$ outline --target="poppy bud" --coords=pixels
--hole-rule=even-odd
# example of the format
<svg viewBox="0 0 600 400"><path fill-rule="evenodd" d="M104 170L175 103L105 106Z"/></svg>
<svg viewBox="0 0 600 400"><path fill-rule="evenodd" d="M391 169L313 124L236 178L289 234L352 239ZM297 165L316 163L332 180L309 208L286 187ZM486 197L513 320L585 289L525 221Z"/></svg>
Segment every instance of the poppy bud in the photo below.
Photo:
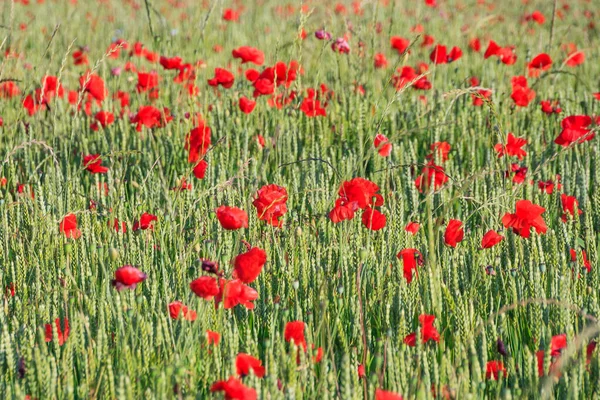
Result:
<svg viewBox="0 0 600 400"><path fill-rule="evenodd" d="M508 353L506 349L505 345L501 339L499 338L498 337L496 345L498 353L505 357L508 356Z"/></svg>
<svg viewBox="0 0 600 400"><path fill-rule="evenodd" d="M359 252L359 257L360 261L364 262L368 257L368 251L366 249L362 248Z"/></svg>
<svg viewBox="0 0 600 400"><path fill-rule="evenodd" d="M119 257L119 253L118 249L111 247L109 250L109 255L111 260L116 261Z"/></svg>
<svg viewBox="0 0 600 400"><path fill-rule="evenodd" d="M546 265L545 263L541 263L539 266L539 269L540 273L545 273L546 271Z"/></svg>
<svg viewBox="0 0 600 400"><path fill-rule="evenodd" d="M66 253L70 255L72 252L72 247L71 243L67 243L66 245L65 243L65 249Z"/></svg>
<svg viewBox="0 0 600 400"><path fill-rule="evenodd" d="M296 280L294 281L293 281L292 285L294 289L294 290L298 290L299 286L299 282Z"/></svg>

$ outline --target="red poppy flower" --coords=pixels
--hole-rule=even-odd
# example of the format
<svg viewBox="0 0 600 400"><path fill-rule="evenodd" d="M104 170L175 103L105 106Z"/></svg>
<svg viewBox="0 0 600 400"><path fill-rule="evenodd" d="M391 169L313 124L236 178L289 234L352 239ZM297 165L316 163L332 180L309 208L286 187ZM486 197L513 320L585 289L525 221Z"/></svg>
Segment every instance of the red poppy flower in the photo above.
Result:
<svg viewBox="0 0 600 400"><path fill-rule="evenodd" d="M398 54L401 55L407 50L410 44L410 40L400 37L396 36L392 36L390 39L390 43L392 48L396 50L397 50Z"/></svg>
<svg viewBox="0 0 600 400"><path fill-rule="evenodd" d="M356 206L361 209L365 209L371 206L383 206L383 197L378 193L379 189L378 185L364 178L356 177L349 181L344 181L341 186L337 194L348 203L356 203Z"/></svg>
<svg viewBox="0 0 600 400"><path fill-rule="evenodd" d="M423 264L422 254L417 250L413 248L408 248L400 251L396 256L398 259L402 259L403 265L403 274L408 284L412 283L413 277L413 269L418 277L417 266Z"/></svg>
<svg viewBox="0 0 600 400"><path fill-rule="evenodd" d="M115 271L115 278L110 283L119 291L126 288L133 290L136 288L137 284L142 282L147 279L147 275L135 267L130 265L126 265L119 268Z"/></svg>
<svg viewBox="0 0 600 400"><path fill-rule="evenodd" d="M543 112L549 115L554 113L559 114L563 111L562 110L559 106L559 104L558 100L553 101L545 100L540 102L542 112Z"/></svg>
<svg viewBox="0 0 600 400"><path fill-rule="evenodd" d="M189 151L188 158L188 162L192 163L196 163L201 157L205 155L209 148L211 143L211 130L203 121L199 121L198 126L190 131L189 135L186 135L184 148Z"/></svg>
<svg viewBox="0 0 600 400"><path fill-rule="evenodd" d="M516 203L516 213L506 213L501 220L505 228L512 228L514 232L525 238L529 238L530 234L530 229L533 227L539 235L547 232L547 227L543 219L542 215L546 210L542 207L534 204L528 200L518 200Z"/></svg>
<svg viewBox="0 0 600 400"><path fill-rule="evenodd" d="M254 109L256 105L256 101L249 99L244 96L241 96L239 100L239 107L242 112L246 114L250 114Z"/></svg>
<svg viewBox="0 0 600 400"><path fill-rule="evenodd" d="M308 95L304 98L302 104L301 102L300 110L308 117L326 116L326 110L321 106L321 102L317 99L315 90L311 88L307 89Z"/></svg>
<svg viewBox="0 0 600 400"><path fill-rule="evenodd" d="M68 318L64 318L64 331L61 327L61 322L59 318L56 318L54 322L56 327L57 335L59 346L62 346L66 341L69 335L70 331L69 322ZM45 342L49 342L53 340L53 330L51 324L45 324Z"/></svg>
<svg viewBox="0 0 600 400"><path fill-rule="evenodd" d="M451 63L461 58L462 54L462 50L456 46L451 49L449 53L447 53L447 48L443 45L436 45L430 55L430 60L435 64L442 64Z"/></svg>
<svg viewBox="0 0 600 400"><path fill-rule="evenodd" d="M516 76L511 78L512 92L511 97L515 103L516 106L522 107L526 107L529 103L535 99L536 94L533 90L528 87L527 79L523 76Z"/></svg>
<svg viewBox="0 0 600 400"><path fill-rule="evenodd" d="M18 96L21 92L18 86L15 82L11 81L7 81L0 83L0 98L7 98L9 99Z"/></svg>
<svg viewBox="0 0 600 400"><path fill-rule="evenodd" d="M193 172L194 176L198 179L204 179L206 171L208 165L207 161L203 159L199 161L197 165L194 167Z"/></svg>
<svg viewBox="0 0 600 400"><path fill-rule="evenodd" d="M219 343L220 339L220 333L208 330L206 332L207 337L207 341L209 345L212 344L216 347Z"/></svg>
<svg viewBox="0 0 600 400"><path fill-rule="evenodd" d="M561 193L561 202L563 210L563 213L561 217L562 221L565 222L568 220L567 214L574 218L575 214L575 207L577 207L578 216L584 213L579 208L579 204L576 198L573 196L566 195L565 193Z"/></svg>
<svg viewBox="0 0 600 400"><path fill-rule="evenodd" d="M528 66L528 73L530 77L538 77L542 72L547 70L551 68L552 64L552 60L550 56L545 53L541 53L532 59Z"/></svg>
<svg viewBox="0 0 600 400"><path fill-rule="evenodd" d="M69 238L78 239L81 235L81 231L77 227L77 218L75 214L67 214L63 219L59 225L59 231L65 235L65 237Z"/></svg>
<svg viewBox="0 0 600 400"><path fill-rule="evenodd" d="M354 218L354 214L358 207L356 202L350 202L343 198L339 198L336 200L335 207L330 211L329 216L330 220L334 223L338 223L344 220L350 220Z"/></svg>
<svg viewBox="0 0 600 400"><path fill-rule="evenodd" d="M412 82L413 89L418 90L430 90L432 86L430 81L428 81L426 75L419 78L420 74L417 74L413 68L409 66L405 66L398 70L401 74L392 76L392 82L397 91L401 90L403 87Z"/></svg>
<svg viewBox="0 0 600 400"><path fill-rule="evenodd" d="M125 222L121 222L116 218L115 217L112 224L112 228L118 233L118 232L122 232L125 233L127 229L126 227L126 223ZM111 222L109 219L108 225L111 226Z"/></svg>
<svg viewBox="0 0 600 400"><path fill-rule="evenodd" d="M484 54L484 60L490 57L495 56L499 58L501 62L507 65L512 65L516 62L517 58L516 54L514 52L514 47L512 46L505 47L501 47L492 40L490 40L488 47Z"/></svg>
<svg viewBox="0 0 600 400"><path fill-rule="evenodd" d="M263 267L267 260L266 252L259 248L255 247L239 255L235 258L234 265L233 277L240 280L245 283L250 283L256 279L262 270Z"/></svg>
<svg viewBox="0 0 600 400"><path fill-rule="evenodd" d="M284 338L286 342L293 342L296 346L301 347L306 351L307 344L306 339L304 333L305 327L305 323L302 321L293 321L291 322L287 322L284 331Z"/></svg>
<svg viewBox="0 0 600 400"><path fill-rule="evenodd" d="M480 52L481 50L481 43L479 38L474 38L469 41L469 46L472 50L476 52Z"/></svg>
<svg viewBox="0 0 600 400"><path fill-rule="evenodd" d="M536 10L530 14L525 17L526 21L533 21L540 25L544 24L545 20L545 18L543 14L540 11Z"/></svg>
<svg viewBox="0 0 600 400"><path fill-rule="evenodd" d="M477 95L475 94L471 94L472 99L474 107L475 106L482 106L484 103L484 99L491 100L491 97L493 93L491 90L484 89L480 89L476 91Z"/></svg>
<svg viewBox="0 0 600 400"><path fill-rule="evenodd" d="M64 89L58 78L54 76L44 76L42 79L42 89L40 95L41 96L37 96L40 101L40 103L45 102L49 102L53 98L58 96L62 98L64 95Z"/></svg>
<svg viewBox="0 0 600 400"><path fill-rule="evenodd" d="M445 231L444 236L444 240L446 244L451 247L455 248L457 244L463 240L464 236L463 223L459 220L451 219L448 224Z"/></svg>
<svg viewBox="0 0 600 400"><path fill-rule="evenodd" d="M152 106L141 106L135 116L131 118L131 122L137 124L136 129L137 131L141 131L143 126L150 128L159 128L164 126L173 119L168 108L164 108L162 113L159 109Z"/></svg>
<svg viewBox="0 0 600 400"><path fill-rule="evenodd" d="M256 209L259 220L265 221L269 224L276 227L281 227L283 223L281 219L287 211L287 208L286 204L288 197L286 189L275 184L272 184L261 187L258 191L255 199L252 204Z"/></svg>
<svg viewBox="0 0 600 400"><path fill-rule="evenodd" d="M449 177L447 176L443 167L435 165L433 161L429 161L426 166L422 169L422 173L415 180L415 185L420 192L427 191L431 188L433 183L433 189L438 190L448 181Z"/></svg>
<svg viewBox="0 0 600 400"><path fill-rule="evenodd" d="M499 378L501 372L505 378L507 376L507 372L504 365L502 361L498 361L492 360L494 361L488 361L486 365L486 379L489 379L498 380Z"/></svg>
<svg viewBox="0 0 600 400"><path fill-rule="evenodd" d="M223 20L231 22L236 22L239 20L240 14L239 12L230 8L226 8L228 9L225 9L222 16Z"/></svg>
<svg viewBox="0 0 600 400"><path fill-rule="evenodd" d="M81 90L82 90L90 94L93 98L99 102L102 102L105 98L108 92L106 88L105 84L101 77L97 75L90 72L88 72L79 78Z"/></svg>
<svg viewBox="0 0 600 400"><path fill-rule="evenodd" d="M446 142L434 142L430 147L431 153L426 156L428 160L432 161L436 160L436 157L439 157L439 160L443 162L447 161L449 153L451 150L451 145Z"/></svg>
<svg viewBox="0 0 600 400"><path fill-rule="evenodd" d="M366 377L366 374L364 365L360 364L359 364L357 368L357 373L359 378L363 378Z"/></svg>
<svg viewBox="0 0 600 400"><path fill-rule="evenodd" d="M394 392L382 390L380 389L376 389L375 392L375 400L403 400L402 396Z"/></svg>
<svg viewBox="0 0 600 400"><path fill-rule="evenodd" d="M88 65L89 63L87 55L84 50L78 50L74 52L73 53L73 57L74 65L78 66L79 65Z"/></svg>
<svg viewBox="0 0 600 400"><path fill-rule="evenodd" d="M175 57L169 58L162 56L161 56L159 61L161 66L166 70L178 70L182 68L182 61L181 57Z"/></svg>
<svg viewBox="0 0 600 400"><path fill-rule="evenodd" d="M422 343L426 343L431 340L439 343L440 336L437 330L433 325L435 320L435 315L421 314L419 317L419 322L421 326L421 337ZM404 343L410 346L416 346L416 337L415 333L413 333L406 336L404 340Z"/></svg>
<svg viewBox="0 0 600 400"><path fill-rule="evenodd" d="M210 389L211 392L224 392L225 400L257 400L257 394L255 389L246 386L240 381L234 377L230 377L227 381L218 381L213 384Z"/></svg>
<svg viewBox="0 0 600 400"><path fill-rule="evenodd" d="M581 253L582 253L582 257L583 265L589 274L591 271L591 264L587 257L587 254L585 250L582 250ZM576 250L572 249L570 249L570 254L572 263L573 262L577 262L577 255Z"/></svg>
<svg viewBox="0 0 600 400"><path fill-rule="evenodd" d="M242 60L242 64L250 62L254 64L259 66L264 64L264 53L261 51L255 48L247 46L243 46L232 51L233 58L239 58Z"/></svg>
<svg viewBox="0 0 600 400"><path fill-rule="evenodd" d="M93 174L103 174L108 171L108 167L101 166L102 160L99 154L91 154L85 156L82 163L86 170L87 170Z"/></svg>
<svg viewBox="0 0 600 400"><path fill-rule="evenodd" d="M513 134L509 132L507 138L506 145L499 143L494 146L495 151L498 153L498 159L506 154L510 156L517 157L520 161L528 154L521 148L527 144L527 140L523 138L516 138Z"/></svg>
<svg viewBox="0 0 600 400"><path fill-rule="evenodd" d="M185 305L179 301L174 301L168 305L169 314L172 319L178 319L180 314L186 320L191 321L195 321L197 317L196 311L191 310Z"/></svg>
<svg viewBox="0 0 600 400"><path fill-rule="evenodd" d="M567 346L567 339L566 334L559 334L561 335L556 335L552 337L551 342L551 355L552 357L556 357L561 355L563 348L564 350Z"/></svg>
<svg viewBox="0 0 600 400"><path fill-rule="evenodd" d="M569 54L565 62L567 66L571 67L575 67L582 64L585 60L585 53L582 51L574 51L570 53Z"/></svg>
<svg viewBox="0 0 600 400"><path fill-rule="evenodd" d="M363 211L362 218L362 222L364 226L371 230L376 231L383 229L386 225L386 219L385 215L381 213L381 212L374 208L368 208Z"/></svg>
<svg viewBox="0 0 600 400"><path fill-rule="evenodd" d="M391 154L392 148L392 144L391 144L386 136L382 134L377 134L374 139L373 145L377 150L379 154L383 157L387 157Z"/></svg>
<svg viewBox="0 0 600 400"><path fill-rule="evenodd" d="M158 221L157 216L147 213L143 213L140 218L139 220L134 220L133 230L136 231L140 229L144 230L148 229L152 230L154 228L153 223L153 221Z"/></svg>
<svg viewBox="0 0 600 400"><path fill-rule="evenodd" d="M216 211L217 218L224 229L229 230L236 230L242 228L242 227L247 228L248 226L248 218L247 213L243 210L236 207L220 206Z"/></svg>
<svg viewBox="0 0 600 400"><path fill-rule="evenodd" d="M406 225L405 230L405 231L410 233L413 235L415 235L418 231L420 228L420 224L416 222L410 222Z"/></svg>
<svg viewBox="0 0 600 400"><path fill-rule="evenodd" d="M388 66L388 62L386 57L385 54L381 53L377 53L374 57L374 67L378 69L382 69L387 67Z"/></svg>
<svg viewBox="0 0 600 400"><path fill-rule="evenodd" d="M136 87L136 92L141 93L157 88L159 83L159 77L156 72L152 72L148 73L138 72L138 81Z"/></svg>
<svg viewBox="0 0 600 400"><path fill-rule="evenodd" d="M90 127L93 131L97 131L100 127L105 128L110 125L114 122L115 118L113 114L107 111L99 111L94 117L96 121L91 124Z"/></svg>
<svg viewBox="0 0 600 400"><path fill-rule="evenodd" d="M588 129L592 122L591 117L583 115L575 115L564 118L561 123L562 130L558 137L554 141L555 143L564 147L567 147L575 143L580 143L594 139L595 134Z"/></svg>
<svg viewBox="0 0 600 400"><path fill-rule="evenodd" d="M208 80L208 84L211 86L216 87L219 85L227 89L232 87L234 82L234 75L226 69L219 68L215 68L215 74L214 78Z"/></svg>
<svg viewBox="0 0 600 400"><path fill-rule="evenodd" d="M198 278L190 283L190 288L197 296L207 300L211 300L215 297L219 295L220 291L218 283L216 278L207 276L203 276Z"/></svg>
<svg viewBox="0 0 600 400"><path fill-rule="evenodd" d="M243 353L239 353L236 358L236 368L237 374L243 378L249 374L252 369L256 377L261 378L265 375L265 369L262 365L261 360L254 357L248 354Z"/></svg>
<svg viewBox="0 0 600 400"><path fill-rule="evenodd" d="M490 230L485 234L484 235L481 242L481 248L484 249L491 248L495 246L499 243L504 239L504 236L500 235L495 231L494 230Z"/></svg>
<svg viewBox="0 0 600 400"><path fill-rule="evenodd" d="M254 289L243 284L241 280L235 279L236 280L228 281L223 283L224 280L221 280L221 289L219 295L216 299L217 304L221 301L224 293L224 309L230 309L240 304L244 306L248 309L252 310L256 306L251 302L258 298L258 293Z"/></svg>

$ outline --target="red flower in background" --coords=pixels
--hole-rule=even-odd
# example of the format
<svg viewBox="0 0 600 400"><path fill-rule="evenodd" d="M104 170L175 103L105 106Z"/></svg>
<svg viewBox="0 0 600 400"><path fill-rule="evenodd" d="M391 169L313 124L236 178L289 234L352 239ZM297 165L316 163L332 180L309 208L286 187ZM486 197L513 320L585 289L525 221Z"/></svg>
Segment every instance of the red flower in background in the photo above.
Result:
<svg viewBox="0 0 600 400"><path fill-rule="evenodd" d="M463 240L464 236L463 224L461 220L451 219L448 224L445 231L444 236L444 240L447 245L454 248L458 245L457 244Z"/></svg>
<svg viewBox="0 0 600 400"><path fill-rule="evenodd" d="M240 381L234 377L230 377L227 381L218 381L213 384L210 389L211 392L224 392L225 398L227 400L257 400L257 394L255 389L246 386Z"/></svg>
<svg viewBox="0 0 600 400"><path fill-rule="evenodd" d="M559 114L563 111L562 110L559 106L559 101L557 100L553 101L545 100L540 102L541 108L541 110L545 113L549 115L554 113Z"/></svg>
<svg viewBox="0 0 600 400"><path fill-rule="evenodd" d="M516 106L522 107L526 107L529 103L535 99L536 93L531 89L528 86L527 78L523 76L516 76L511 78L512 92L511 96Z"/></svg>
<svg viewBox="0 0 600 400"><path fill-rule="evenodd" d="M376 209L372 208L368 208L363 211L362 218L362 222L364 226L371 230L376 231L383 229L386 225L386 216Z"/></svg>
<svg viewBox="0 0 600 400"><path fill-rule="evenodd" d="M557 144L564 147L567 147L573 144L581 143L593 139L595 135L589 128L592 122L591 117L583 115L575 115L564 118L561 123L562 130L558 137L553 141Z"/></svg>
<svg viewBox="0 0 600 400"><path fill-rule="evenodd" d="M241 96L239 100L239 107L242 112L246 114L250 114L254 109L256 105L256 101L251 100L245 97L246 96Z"/></svg>
<svg viewBox="0 0 600 400"><path fill-rule="evenodd" d="M461 58L462 54L462 50L455 45L448 54L446 46L442 45L437 45L431 53L430 56L430 60L435 64L442 64L451 63Z"/></svg>
<svg viewBox="0 0 600 400"><path fill-rule="evenodd" d="M589 274L591 271L591 264L587 257L587 254L585 250L581 250L582 256L582 260L584 268L586 269ZM577 262L577 254L576 250L572 249L570 249L570 254L572 263L573 262Z"/></svg>
<svg viewBox="0 0 600 400"><path fill-rule="evenodd" d="M509 132L507 138L506 144L499 143L494 146L495 151L498 153L498 159L506 154L513 157L517 157L520 161L528 154L521 148L527 144L527 140L523 138L516 138L513 134Z"/></svg>
<svg viewBox="0 0 600 400"><path fill-rule="evenodd" d="M211 300L219 295L220 291L218 283L216 278L207 276L202 276L195 280L190 283L190 288L197 296L207 300Z"/></svg>
<svg viewBox="0 0 600 400"><path fill-rule="evenodd" d="M574 218L575 214L575 208L577 207L578 216L583 213L581 209L579 209L579 204L576 198L573 196L566 195L565 193L561 193L561 202L563 210L563 213L561 217L562 221L565 222L568 220L567 214Z"/></svg>
<svg viewBox="0 0 600 400"><path fill-rule="evenodd" d="M403 264L403 275L409 285L413 279L413 269L418 276L417 269L417 265L422 265L423 263L422 254L417 250L413 248L407 248L399 252L396 257L402 260Z"/></svg>
<svg viewBox="0 0 600 400"><path fill-rule="evenodd" d="M223 20L231 22L238 22L240 16L239 12L230 8L226 8L228 9L225 9L222 16Z"/></svg>
<svg viewBox="0 0 600 400"><path fill-rule="evenodd" d="M449 178L446 174L444 168L440 166L435 165L433 161L429 161L423 169L421 174L415 180L415 185L420 192L427 191L431 188L438 190L447 182Z"/></svg>
<svg viewBox="0 0 600 400"><path fill-rule="evenodd" d="M93 174L103 174L108 171L108 167L101 166L102 160L99 154L92 154L84 156L83 163L84 168Z"/></svg>
<svg viewBox="0 0 600 400"><path fill-rule="evenodd" d="M143 213L140 218L139 220L134 220L133 230L136 231L140 229L143 230L151 229L150 230L154 229L153 222L158 220L156 215L151 214L147 213Z"/></svg>
<svg viewBox="0 0 600 400"><path fill-rule="evenodd" d="M490 40L489 44L484 54L484 59L487 59L493 56L498 57L502 63L508 65L512 65L516 62L517 58L516 54L514 52L514 46L500 47L497 43L492 40Z"/></svg>
<svg viewBox="0 0 600 400"><path fill-rule="evenodd" d="M305 327L305 323L302 321L294 321L290 322L287 322L284 331L284 338L286 342L291 342L293 341L296 346L301 347L306 351L307 346L306 339L304 333Z"/></svg>
<svg viewBox="0 0 600 400"><path fill-rule="evenodd" d="M534 204L528 200L518 200L516 203L516 213L506 213L501 220L505 228L512 228L514 232L525 238L529 238L531 228L533 227L539 235L547 232L547 227L543 219L542 214L546 211L543 207Z"/></svg>
<svg viewBox="0 0 600 400"><path fill-rule="evenodd" d="M189 135L186 135L184 148L189 151L188 158L188 162L193 163L198 162L200 158L204 156L208 150L211 144L211 130L203 121L199 121L198 126L190 131Z"/></svg>
<svg viewBox="0 0 600 400"><path fill-rule="evenodd" d="M56 327L57 335L59 346L64 345L69 335L70 331L69 322L68 318L64 318L64 331L61 327L61 322L59 318L56 318L54 322ZM53 329L51 324L45 324L45 341L50 343L53 339Z"/></svg>
<svg viewBox="0 0 600 400"><path fill-rule="evenodd" d="M79 81L81 90L90 94L93 98L99 102L103 102L106 97L108 93L104 82L102 78L95 74L90 72L88 72L80 77Z"/></svg>
<svg viewBox="0 0 600 400"><path fill-rule="evenodd" d="M110 112L106 111L100 111L95 115L94 119L97 120L91 124L90 127L93 131L97 131L100 127L105 128L113 123L114 123L115 119L114 115Z"/></svg>
<svg viewBox="0 0 600 400"><path fill-rule="evenodd" d="M267 256L265 251L255 246L246 252L239 255L235 258L234 265L233 277L240 280L245 283L250 283L258 277L263 268L263 267L267 260Z"/></svg>
<svg viewBox="0 0 600 400"><path fill-rule="evenodd" d="M159 61L161 66L166 70L180 70L183 66L181 57L174 57L170 58L162 56L161 56Z"/></svg>
<svg viewBox="0 0 600 400"><path fill-rule="evenodd" d="M311 88L307 89L308 95L304 99L300 106L300 110L308 117L326 116L326 110L321 106L321 102L317 99L317 95L315 90Z"/></svg>
<svg viewBox="0 0 600 400"><path fill-rule="evenodd" d="M232 87L234 82L234 75L226 69L219 68L215 68L215 73L214 78L208 80L208 84L211 86L216 87L220 84L223 88L227 89Z"/></svg>
<svg viewBox="0 0 600 400"><path fill-rule="evenodd" d="M247 46L243 46L232 51L233 58L238 58L242 60L242 64L250 62L256 65L260 66L264 64L264 53L261 51L255 48Z"/></svg>
<svg viewBox="0 0 600 400"><path fill-rule="evenodd" d="M387 157L391 154L392 148L392 144L391 144L386 136L382 134L377 134L374 139L373 145L377 150L379 154L383 157Z"/></svg>
<svg viewBox="0 0 600 400"><path fill-rule="evenodd" d="M191 321L195 321L197 317L196 311L191 310L185 305L179 301L174 301L168 305L169 314L172 319L178 319L180 315L186 320Z"/></svg>
<svg viewBox="0 0 600 400"><path fill-rule="evenodd" d="M433 325L435 321L435 315L421 314L419 317L419 323L421 326L421 337L422 343L426 343L431 340L437 342L440 340L440 336L437 330ZM404 343L410 346L416 346L416 335L417 334L413 333L406 336L404 340Z"/></svg>
<svg viewBox="0 0 600 400"><path fill-rule="evenodd" d="M405 230L405 231L410 233L413 235L415 235L418 231L420 228L420 224L416 222L410 222L406 225Z"/></svg>
<svg viewBox="0 0 600 400"><path fill-rule="evenodd" d="M115 271L115 279L112 280L111 283L118 291L122 290L126 288L133 290L136 288L137 284L142 282L147 279L147 275L135 267L130 265L126 265L119 268Z"/></svg>
<svg viewBox="0 0 600 400"><path fill-rule="evenodd" d="M382 390L377 388L375 391L375 400L403 400L403 398L401 395L394 392Z"/></svg>
<svg viewBox="0 0 600 400"><path fill-rule="evenodd" d="M392 36L390 40L391 47L396 50L397 50L398 54L401 55L407 50L410 44L410 40L400 37L396 36Z"/></svg>
<svg viewBox="0 0 600 400"><path fill-rule="evenodd" d="M486 365L486 379L489 379L498 380L499 378L501 372L505 378L507 376L507 372L504 365L502 361L498 361L492 360L494 361L488 361Z"/></svg>
<svg viewBox="0 0 600 400"><path fill-rule="evenodd" d="M221 282L221 286L219 295L216 299L217 305L221 300L224 295L224 309L230 309L240 304L251 310L256 306L251 302L258 298L258 293L254 289L243 284L241 280L236 279L231 281L226 281L223 286L223 279Z"/></svg>
<svg viewBox="0 0 600 400"><path fill-rule="evenodd" d="M495 231L494 230L490 230L485 234L484 235L481 242L481 248L484 249L491 248L495 246L499 243L504 239L504 236L500 235Z"/></svg>
<svg viewBox="0 0 600 400"><path fill-rule="evenodd" d="M531 77L539 77L542 72L547 70L551 68L552 64L552 60L550 56L545 53L541 53L532 59L528 66L528 75Z"/></svg>
<svg viewBox="0 0 600 400"><path fill-rule="evenodd" d="M208 163L204 159L199 161L197 165L194 167L193 172L194 176L198 179L204 179L207 167L208 167Z"/></svg>
<svg viewBox="0 0 600 400"><path fill-rule="evenodd" d="M235 230L248 227L248 218L247 213L243 210L236 207L231 207L223 205L216 209L216 215L219 222L224 229L229 230Z"/></svg>
<svg viewBox="0 0 600 400"><path fill-rule="evenodd" d="M256 209L259 220L262 220L275 227L281 227L283 223L281 219L287 211L287 207L286 204L288 197L286 189L275 184L262 186L257 192L256 197L252 204Z"/></svg>
<svg viewBox="0 0 600 400"><path fill-rule="evenodd" d="M59 231L64 234L66 238L70 238L77 239L81 236L81 231L77 227L77 218L75 214L67 214L63 219L59 225Z"/></svg>
<svg viewBox="0 0 600 400"><path fill-rule="evenodd" d="M164 126L173 119L170 115L170 112L168 108L164 108L162 112L158 109L152 106L141 106L138 111L131 120L132 123L137 124L136 129L137 131L141 131L143 126L150 128L159 128Z"/></svg>
<svg viewBox="0 0 600 400"><path fill-rule="evenodd" d="M379 69L382 68L386 68L388 64L387 57L386 59L385 54L381 53L377 53L374 57L374 67Z"/></svg>
<svg viewBox="0 0 600 400"><path fill-rule="evenodd" d="M252 369L256 377L261 378L265 375L265 369L262 365L262 361L248 354L243 353L239 353L236 358L236 370L237 374L243 378L249 374Z"/></svg>

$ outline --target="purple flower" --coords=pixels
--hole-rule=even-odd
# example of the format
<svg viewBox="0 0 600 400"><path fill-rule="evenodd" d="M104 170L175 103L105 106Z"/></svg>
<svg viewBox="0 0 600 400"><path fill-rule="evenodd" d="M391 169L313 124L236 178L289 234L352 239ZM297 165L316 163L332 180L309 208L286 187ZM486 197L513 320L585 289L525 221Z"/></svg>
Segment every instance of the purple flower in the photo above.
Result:
<svg viewBox="0 0 600 400"><path fill-rule="evenodd" d="M315 32L315 37L320 40L331 40L332 37L330 33L323 30L319 30Z"/></svg>

